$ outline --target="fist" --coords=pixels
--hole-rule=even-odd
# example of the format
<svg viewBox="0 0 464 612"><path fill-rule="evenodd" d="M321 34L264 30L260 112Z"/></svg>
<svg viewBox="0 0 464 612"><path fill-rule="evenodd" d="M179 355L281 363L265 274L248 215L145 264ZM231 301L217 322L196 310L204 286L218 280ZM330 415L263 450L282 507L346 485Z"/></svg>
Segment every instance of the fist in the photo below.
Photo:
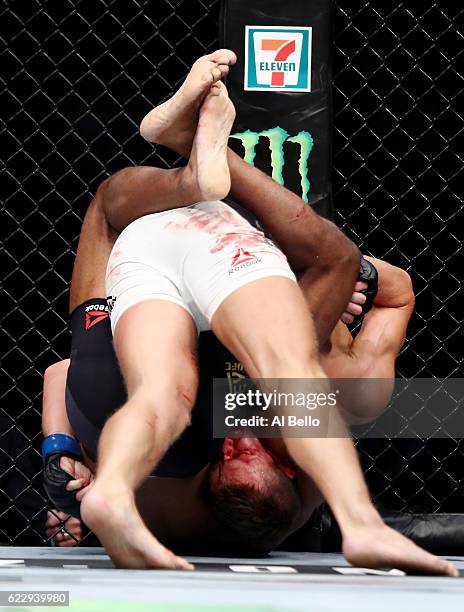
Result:
<svg viewBox="0 0 464 612"><path fill-rule="evenodd" d="M79 502L82 499L84 490L87 491L92 484L94 479L94 475L82 462L63 455L60 460L60 467L69 474L74 477L74 480L69 481L66 486L66 491L75 491L79 490L79 494L75 496Z"/></svg>
<svg viewBox="0 0 464 612"><path fill-rule="evenodd" d="M56 546L67 547L77 546L82 537L82 524L80 520L58 510L52 510L47 512L46 531L46 535L48 539L52 539Z"/></svg>

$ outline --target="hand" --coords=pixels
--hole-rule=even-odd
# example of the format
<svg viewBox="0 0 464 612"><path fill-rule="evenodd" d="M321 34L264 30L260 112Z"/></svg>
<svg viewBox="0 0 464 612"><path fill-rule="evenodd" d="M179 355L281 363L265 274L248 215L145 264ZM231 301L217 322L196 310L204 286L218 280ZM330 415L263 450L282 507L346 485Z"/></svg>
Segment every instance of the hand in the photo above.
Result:
<svg viewBox="0 0 464 612"><path fill-rule="evenodd" d="M79 460L68 456L56 453L48 458L44 467L43 478L44 488L48 496L54 507L77 518L80 518L80 502L85 491L87 491L94 479L92 472Z"/></svg>
<svg viewBox="0 0 464 612"><path fill-rule="evenodd" d="M63 455L60 459L60 467L76 479L67 482L66 489L68 491L77 491L86 488L91 485L94 479L94 475L86 465L79 461ZM80 501L76 496L76 498Z"/></svg>
<svg viewBox="0 0 464 612"><path fill-rule="evenodd" d="M354 319L358 316L362 314L362 306L366 301L366 295L360 292L368 288L368 283L361 281L357 281L355 287L354 292L352 296L341 317L341 321L347 325L353 323Z"/></svg>
<svg viewBox="0 0 464 612"><path fill-rule="evenodd" d="M47 538L52 539L56 546L65 547L70 547L77 546L82 537L82 524L80 520L55 509L47 512L46 531Z"/></svg>

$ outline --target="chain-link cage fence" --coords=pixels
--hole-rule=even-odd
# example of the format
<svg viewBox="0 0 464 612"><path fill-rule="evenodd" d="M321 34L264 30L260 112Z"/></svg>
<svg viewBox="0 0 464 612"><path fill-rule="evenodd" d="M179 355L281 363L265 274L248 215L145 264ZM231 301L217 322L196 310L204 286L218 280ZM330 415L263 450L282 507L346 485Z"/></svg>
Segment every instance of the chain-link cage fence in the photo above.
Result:
<svg viewBox="0 0 464 612"><path fill-rule="evenodd" d="M146 111L177 89L193 59L217 46L219 0L29 0L3 0L1 14L3 28L1 109L4 169L2 184L2 285L0 395L0 541L16 544L45 542L44 523L47 504L40 483L40 421L42 377L45 367L68 355L67 290L81 221L92 194L102 179L124 166L143 163L170 167L177 159L166 150L154 150L138 136L137 126ZM459 103L463 95L462 73L458 67L463 9L441 1L383 3L377 0L354 4L338 0L335 9L335 124L334 169L336 220L364 250L409 270L417 293L417 308L410 327L409 339L397 364L400 376L450 377L462 375L462 313L458 305L463 265L463 204L459 194L463 124ZM380 504L396 510L420 507L432 511L459 511L463 506L463 444L455 439L427 441L416 440L365 440L359 445L373 493Z"/></svg>

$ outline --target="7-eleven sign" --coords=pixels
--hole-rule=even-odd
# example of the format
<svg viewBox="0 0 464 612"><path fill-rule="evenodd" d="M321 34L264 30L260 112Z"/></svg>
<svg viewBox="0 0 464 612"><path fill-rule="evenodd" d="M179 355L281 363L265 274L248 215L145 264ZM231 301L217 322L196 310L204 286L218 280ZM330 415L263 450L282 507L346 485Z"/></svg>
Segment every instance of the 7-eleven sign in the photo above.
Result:
<svg viewBox="0 0 464 612"><path fill-rule="evenodd" d="M294 28L287 27L247 26L246 31L245 54L245 90L272 91L311 91L311 50L312 28L308 27Z"/></svg>

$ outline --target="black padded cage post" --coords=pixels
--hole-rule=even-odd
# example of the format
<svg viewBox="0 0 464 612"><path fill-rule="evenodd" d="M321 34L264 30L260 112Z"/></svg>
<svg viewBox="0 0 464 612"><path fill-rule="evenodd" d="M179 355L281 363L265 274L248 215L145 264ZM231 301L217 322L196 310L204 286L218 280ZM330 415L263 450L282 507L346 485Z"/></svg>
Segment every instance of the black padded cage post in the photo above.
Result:
<svg viewBox="0 0 464 612"><path fill-rule="evenodd" d="M170 168L179 161L165 149L154 149L138 136L139 119L155 104L170 96L182 81L193 59L218 46L219 0L30 0L26 2L3 1L0 7L2 82L0 106L2 115L1 307L0 336L0 541L11 544L36 544L46 541L43 526L47 504L39 483L40 405L43 370L50 364L68 356L67 289L82 217L100 181L118 169L131 164L157 164ZM462 7L445 1L387 3L373 0L358 3L336 0L334 10L334 129L333 172L335 220L365 250L403 267L411 274L417 296L416 310L398 366L399 376L462 377L463 345L461 294L463 277L462 136L463 132ZM376 502L394 510L461 511L463 507L463 441L451 438L447 440L365 440L358 446Z"/></svg>
<svg viewBox="0 0 464 612"><path fill-rule="evenodd" d="M230 143L235 150L251 163L272 175L274 179L299 195L320 214L326 217L333 217L331 173L332 133L332 0L293 0L291 4L273 0L223 0L220 25L220 44L237 53L237 63L227 79L229 94L237 109L237 115Z"/></svg>

